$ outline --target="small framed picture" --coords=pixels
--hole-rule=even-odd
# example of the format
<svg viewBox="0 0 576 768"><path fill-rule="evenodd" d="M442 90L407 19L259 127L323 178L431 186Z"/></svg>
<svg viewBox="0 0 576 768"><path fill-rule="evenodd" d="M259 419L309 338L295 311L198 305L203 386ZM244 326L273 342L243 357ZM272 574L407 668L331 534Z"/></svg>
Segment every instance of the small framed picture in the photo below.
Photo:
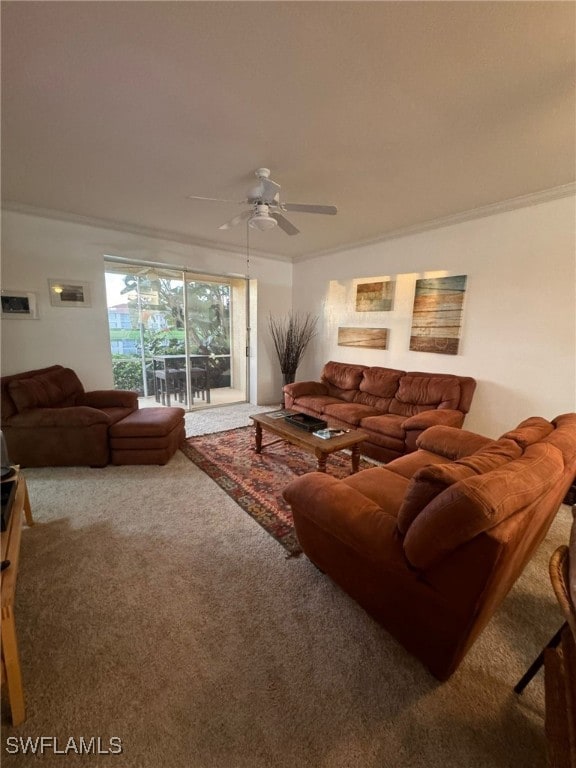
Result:
<svg viewBox="0 0 576 768"><path fill-rule="evenodd" d="M1 305L1 318L38 319L36 295L30 292L3 290L0 297Z"/></svg>
<svg viewBox="0 0 576 768"><path fill-rule="evenodd" d="M90 287L89 283L67 279L65 280L59 280L49 279L50 302L53 306L66 307L91 307Z"/></svg>

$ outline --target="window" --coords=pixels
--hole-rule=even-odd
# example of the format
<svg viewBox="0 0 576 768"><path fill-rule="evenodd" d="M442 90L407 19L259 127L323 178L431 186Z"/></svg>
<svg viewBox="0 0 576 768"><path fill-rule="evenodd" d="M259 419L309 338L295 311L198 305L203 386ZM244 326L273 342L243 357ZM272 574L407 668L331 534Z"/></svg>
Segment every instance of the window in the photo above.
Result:
<svg viewBox="0 0 576 768"><path fill-rule="evenodd" d="M142 398L141 405L183 405L189 408L247 401L247 281L243 278L232 278L187 272L164 267L106 261L105 269L112 362L116 388L137 390Z"/></svg>

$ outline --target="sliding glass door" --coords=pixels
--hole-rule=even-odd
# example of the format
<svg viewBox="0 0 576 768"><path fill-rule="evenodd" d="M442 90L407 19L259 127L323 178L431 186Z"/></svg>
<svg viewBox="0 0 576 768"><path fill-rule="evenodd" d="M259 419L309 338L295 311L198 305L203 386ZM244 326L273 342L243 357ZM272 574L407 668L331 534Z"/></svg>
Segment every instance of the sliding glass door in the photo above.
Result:
<svg viewBox="0 0 576 768"><path fill-rule="evenodd" d="M115 388L137 390L141 396L140 406L180 405L189 409L247 401L247 281L243 278L232 278L194 273L162 267L112 262L106 261L105 266L112 361Z"/></svg>

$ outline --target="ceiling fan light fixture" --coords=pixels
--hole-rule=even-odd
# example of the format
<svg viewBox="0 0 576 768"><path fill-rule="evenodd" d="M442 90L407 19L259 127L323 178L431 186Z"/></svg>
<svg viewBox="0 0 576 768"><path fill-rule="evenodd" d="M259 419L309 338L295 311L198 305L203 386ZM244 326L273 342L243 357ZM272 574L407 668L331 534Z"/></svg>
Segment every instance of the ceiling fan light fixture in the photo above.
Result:
<svg viewBox="0 0 576 768"><path fill-rule="evenodd" d="M257 212L249 219L248 223L250 227L257 229L260 231L267 231L272 229L278 225L276 219L270 216L268 206L264 204L259 204L257 207Z"/></svg>
<svg viewBox="0 0 576 768"><path fill-rule="evenodd" d="M257 229L261 231L267 231L272 229L277 226L276 220L268 215L257 214L249 220L249 226Z"/></svg>

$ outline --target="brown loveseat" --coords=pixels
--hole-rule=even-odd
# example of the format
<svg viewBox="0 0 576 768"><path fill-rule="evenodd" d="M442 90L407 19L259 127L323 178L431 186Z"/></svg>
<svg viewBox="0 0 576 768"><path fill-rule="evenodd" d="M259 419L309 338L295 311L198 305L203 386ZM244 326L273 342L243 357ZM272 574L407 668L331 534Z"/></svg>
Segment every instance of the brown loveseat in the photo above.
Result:
<svg viewBox="0 0 576 768"><path fill-rule="evenodd" d="M110 456L108 436L108 428L138 409L137 394L129 391L107 390L87 392L73 370L59 365L0 378L1 423L11 461L26 467L55 466L106 466Z"/></svg>
<svg viewBox="0 0 576 768"><path fill-rule="evenodd" d="M496 441L452 427L431 427L418 438L418 450L383 466L364 470L341 481L324 473L309 473L288 484L283 493L292 509L298 539L306 555L344 589L441 680L450 677L515 582L546 533L576 472L576 413L569 413L549 421L538 417L530 418Z"/></svg>
<svg viewBox="0 0 576 768"><path fill-rule="evenodd" d="M360 445L361 452L377 460L388 461L416 449L416 438L427 428L437 425L461 427L469 410L476 384L473 378L452 375L404 371L380 367L371 367L330 361L324 366L320 381L295 382L284 386L285 407L327 420L332 426L359 429L369 434L369 439Z"/></svg>

